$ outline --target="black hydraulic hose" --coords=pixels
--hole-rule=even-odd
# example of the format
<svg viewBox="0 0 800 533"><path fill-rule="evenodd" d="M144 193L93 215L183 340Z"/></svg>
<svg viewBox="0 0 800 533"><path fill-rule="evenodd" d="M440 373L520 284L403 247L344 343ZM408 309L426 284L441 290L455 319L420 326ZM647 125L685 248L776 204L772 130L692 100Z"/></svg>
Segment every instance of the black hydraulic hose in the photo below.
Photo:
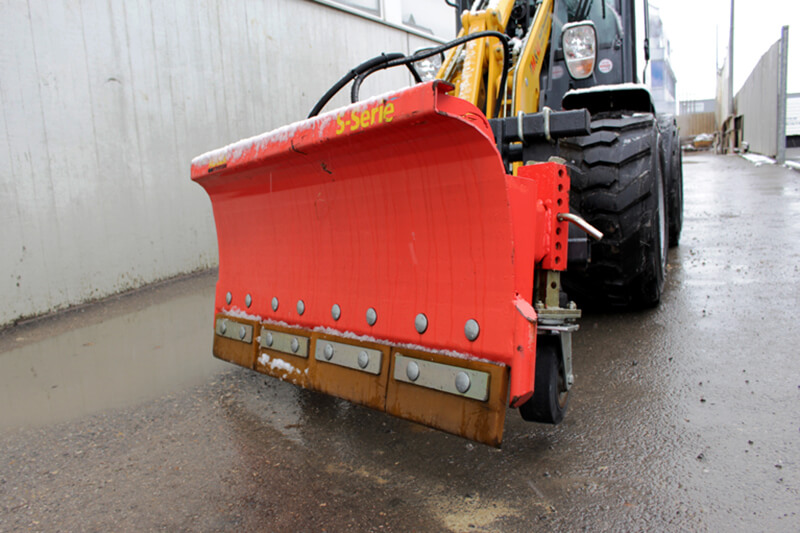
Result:
<svg viewBox="0 0 800 533"><path fill-rule="evenodd" d="M500 90L496 102L496 111L500 110L510 67L509 37L503 33L495 31L482 31L458 38L438 47L426 49L411 56L405 56L383 62L376 62L372 66L355 77L351 91L351 101L358 101L358 94L360 86L364 79L377 71L401 65L409 65L414 62L430 57L462 44L471 40L488 37L495 37L499 39L503 47L503 67L500 85Z"/></svg>
<svg viewBox="0 0 800 533"><path fill-rule="evenodd" d="M422 83L423 81L419 74L412 64L408 63L406 65L416 83Z"/></svg>
<svg viewBox="0 0 800 533"><path fill-rule="evenodd" d="M405 57L403 53L398 53L386 54L384 53L362 63L350 71L328 90L317 103L307 117L311 118L319 114L322 109L333 97L340 90L348 83L359 76L362 73L372 68L376 65L385 63L394 60Z"/></svg>
<svg viewBox="0 0 800 533"><path fill-rule="evenodd" d="M390 68L387 66L381 67L377 65L362 75L356 76L351 87L351 103L355 103L359 101L358 94L361 83L365 77L382 68ZM398 63L401 64L405 64L414 79L415 83L422 83L423 81L419 74L410 62L407 63Z"/></svg>

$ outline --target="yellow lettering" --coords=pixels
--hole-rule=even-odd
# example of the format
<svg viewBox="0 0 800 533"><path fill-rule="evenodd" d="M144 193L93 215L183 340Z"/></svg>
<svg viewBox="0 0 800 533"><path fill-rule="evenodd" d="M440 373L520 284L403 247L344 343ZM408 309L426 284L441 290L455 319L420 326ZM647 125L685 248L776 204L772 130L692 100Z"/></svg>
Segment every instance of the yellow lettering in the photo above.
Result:
<svg viewBox="0 0 800 533"><path fill-rule="evenodd" d="M384 104L378 105L370 109L359 111L351 111L349 115L337 115L336 120L336 135L341 134L349 127L349 131L355 131L385 122L391 122L393 118L393 114L395 110L393 103L389 102Z"/></svg>

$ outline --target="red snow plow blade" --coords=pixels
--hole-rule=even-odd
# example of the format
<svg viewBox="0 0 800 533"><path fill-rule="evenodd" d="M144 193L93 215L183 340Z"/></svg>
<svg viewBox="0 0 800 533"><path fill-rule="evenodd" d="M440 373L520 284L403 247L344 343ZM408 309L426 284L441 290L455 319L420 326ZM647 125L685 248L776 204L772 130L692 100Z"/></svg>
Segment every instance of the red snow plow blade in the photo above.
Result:
<svg viewBox="0 0 800 533"><path fill-rule="evenodd" d="M471 104L446 94L447 84L432 82L367 101L204 154L192 161L192 178L207 190L213 206L219 245L219 280L216 289L214 355L269 375L491 445L501 444L506 406L518 406L532 395L536 352L536 314L531 305L535 265L559 271L566 265L567 223L555 220L556 203L567 212L569 180L562 166L550 163L526 167L519 177L507 175L485 116Z"/></svg>

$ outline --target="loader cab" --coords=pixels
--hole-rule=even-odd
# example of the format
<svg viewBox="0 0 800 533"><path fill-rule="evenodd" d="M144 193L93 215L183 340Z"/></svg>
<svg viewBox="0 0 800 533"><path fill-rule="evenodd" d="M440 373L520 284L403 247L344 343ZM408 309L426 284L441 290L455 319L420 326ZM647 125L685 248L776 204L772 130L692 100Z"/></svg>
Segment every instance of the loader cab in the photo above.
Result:
<svg viewBox="0 0 800 533"><path fill-rule="evenodd" d="M644 70L648 61L646 15L647 11L646 0L556 0L554 7L551 42L547 63L542 69L540 107L547 106L553 109L561 109L563 96L570 90L628 83L644 83ZM596 58L589 74L584 76L571 74L565 58L564 41L564 30L584 24L593 26L596 36ZM631 106L645 111L650 107L649 94L636 96L631 94L633 100Z"/></svg>

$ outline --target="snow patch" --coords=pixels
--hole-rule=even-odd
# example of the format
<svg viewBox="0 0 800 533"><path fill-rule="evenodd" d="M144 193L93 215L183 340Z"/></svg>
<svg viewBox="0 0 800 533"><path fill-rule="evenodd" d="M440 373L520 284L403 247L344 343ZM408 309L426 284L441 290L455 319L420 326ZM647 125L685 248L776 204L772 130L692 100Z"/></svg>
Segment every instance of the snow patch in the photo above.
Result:
<svg viewBox="0 0 800 533"><path fill-rule="evenodd" d="M756 168L764 164L775 164L775 160L765 156L758 154L754 154L749 153L745 154L741 154L741 157L755 164Z"/></svg>
<svg viewBox="0 0 800 533"><path fill-rule="evenodd" d="M627 83L621 84L614 84L600 85L587 88L577 89L572 89L565 93L564 97L589 93L613 91L626 90L637 90L639 89L648 90L645 84Z"/></svg>
<svg viewBox="0 0 800 533"><path fill-rule="evenodd" d="M373 104L391 99L400 91L393 90L350 105L338 108L319 115L310 119L304 119L262 134L237 141L221 148L212 150L195 157L192 161L192 166L203 166L213 163L221 163L236 160L246 153L254 149L260 151L273 144L284 142L292 138L300 131L315 130L320 140L325 129L338 115L352 111L362 111L367 107Z"/></svg>
<svg viewBox="0 0 800 533"><path fill-rule="evenodd" d="M228 317L234 318L238 318L261 322L262 318L258 315L251 314L235 306L227 310L222 309L221 313Z"/></svg>
<svg viewBox="0 0 800 533"><path fill-rule="evenodd" d="M514 37L510 39L510 44L512 56L517 56L522 51L524 43L523 40L518 37Z"/></svg>
<svg viewBox="0 0 800 533"><path fill-rule="evenodd" d="M258 361L261 365L269 368L273 370L283 370L289 373L299 372L294 366L281 359L276 358L272 359L267 353L263 353L259 356Z"/></svg>

